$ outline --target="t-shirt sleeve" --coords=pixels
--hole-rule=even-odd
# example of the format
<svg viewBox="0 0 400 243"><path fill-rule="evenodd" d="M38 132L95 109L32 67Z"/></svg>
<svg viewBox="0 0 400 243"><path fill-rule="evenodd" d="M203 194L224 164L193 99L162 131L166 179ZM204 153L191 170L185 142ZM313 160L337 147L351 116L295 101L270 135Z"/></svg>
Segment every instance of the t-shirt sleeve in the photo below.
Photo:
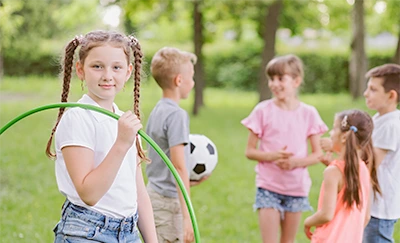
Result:
<svg viewBox="0 0 400 243"><path fill-rule="evenodd" d="M307 137L314 135L322 134L328 131L328 128L320 116L318 112L315 107L312 107L310 111L310 121L309 126L307 132Z"/></svg>
<svg viewBox="0 0 400 243"><path fill-rule="evenodd" d="M56 142L56 146L59 150L67 146L79 146L86 147L94 151L95 141L95 130L93 125L90 121L88 111L76 108L67 111L62 117L57 129L55 137Z"/></svg>
<svg viewBox="0 0 400 243"><path fill-rule="evenodd" d="M250 130L259 137L262 137L263 135L263 124L262 126L263 115L262 110L259 104L253 110L248 117L244 118L241 122L244 126Z"/></svg>
<svg viewBox="0 0 400 243"><path fill-rule="evenodd" d="M167 117L166 122L166 132L169 146L172 147L181 144L187 145L189 142L189 125L188 114L183 110L177 110Z"/></svg>
<svg viewBox="0 0 400 243"><path fill-rule="evenodd" d="M376 128L375 127L376 130L374 131L372 139L374 147L386 150L395 151L400 145L399 146L400 140L399 142L400 132L398 128L397 130L395 124L389 123Z"/></svg>

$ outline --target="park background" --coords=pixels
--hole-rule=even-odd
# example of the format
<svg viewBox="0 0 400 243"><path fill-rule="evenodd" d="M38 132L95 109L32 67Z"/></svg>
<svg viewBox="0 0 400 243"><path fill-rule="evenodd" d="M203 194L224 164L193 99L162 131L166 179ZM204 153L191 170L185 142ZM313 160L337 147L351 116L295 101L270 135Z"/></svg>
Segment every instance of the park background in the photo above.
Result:
<svg viewBox="0 0 400 243"><path fill-rule="evenodd" d="M161 92L149 74L149 64L154 53L163 46L173 46L196 53L199 58L195 73L196 86L190 97L181 104L191 115L191 133L206 134L217 145L219 156L219 164L208 181L192 189L192 201L197 218L202 242L260 242L257 214L252 211L255 191L255 162L247 160L244 155L248 132L240 123L258 102L269 97L264 71L265 65L273 56L293 53L301 57L305 66L305 76L300 95L301 100L316 107L326 124L331 127L334 113L349 108L366 109L362 95L366 82L364 75L369 68L389 62L400 63L400 0L219 0L147 0L39 0L35 1L0 0L0 127L21 113L41 105L59 102L61 90L59 61L65 44L75 36L96 29L113 29L127 33L134 33L140 41L145 57L141 101L141 109L144 125L152 108L161 96ZM52 229L59 219L60 208L64 199L57 189L53 162L45 157L44 150L58 111L54 110L37 114L22 121L3 134L0 139L0 242L51 242L53 238ZM309 168L313 184L310 194L310 203L316 209L324 166L318 164ZM117 97L116 103L124 110L132 109L132 82ZM76 101L83 93L79 81L74 76L69 101ZM308 242L300 226L295 242ZM395 241L400 242L400 223L395 226ZM303 218L312 214L308 211Z"/></svg>

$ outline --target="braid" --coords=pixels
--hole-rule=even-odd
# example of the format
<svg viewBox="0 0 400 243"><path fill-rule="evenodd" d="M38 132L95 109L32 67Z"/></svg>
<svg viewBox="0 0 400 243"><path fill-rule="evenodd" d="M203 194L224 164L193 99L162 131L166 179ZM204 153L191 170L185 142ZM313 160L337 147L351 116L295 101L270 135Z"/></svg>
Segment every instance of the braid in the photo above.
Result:
<svg viewBox="0 0 400 243"><path fill-rule="evenodd" d="M68 100L68 96L70 88L70 84L72 72L73 61L74 53L76 49L82 41L82 37L81 37L76 36L73 40L69 42L65 50L65 54L63 66L63 90L61 96L61 102L67 102ZM58 115L56 123L53 128L49 139L47 143L46 150L46 155L50 158L55 158L55 154L51 152L51 147L54 134L62 116L65 110L65 107L63 107L59 109Z"/></svg>
<svg viewBox="0 0 400 243"><path fill-rule="evenodd" d="M139 42L136 38L132 36L128 36L129 40L129 45L131 48L133 52L134 60L134 95L133 110L135 114L138 118L140 121L139 99L140 101L140 90L141 74L142 62L143 54ZM146 156L140 144L139 139L136 139L136 145L139 157L143 160L144 160L148 162L150 161Z"/></svg>

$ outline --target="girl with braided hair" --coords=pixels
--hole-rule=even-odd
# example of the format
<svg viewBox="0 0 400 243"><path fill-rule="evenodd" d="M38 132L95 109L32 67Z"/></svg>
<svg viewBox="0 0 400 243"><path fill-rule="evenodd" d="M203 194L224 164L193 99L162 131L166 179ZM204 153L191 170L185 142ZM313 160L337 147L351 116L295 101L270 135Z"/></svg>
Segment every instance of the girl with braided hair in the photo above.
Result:
<svg viewBox="0 0 400 243"><path fill-rule="evenodd" d="M63 67L63 91L61 97L61 102L67 102L70 85L74 54L76 49L80 46L79 59L76 63L76 73L80 80L87 85L87 93L77 102L98 106L120 115L118 121L103 114L89 110L78 108L72 108L66 111L60 108L56 124L53 129L46 150L47 156L56 158L56 177L59 190L66 198L62 211L61 219L54 229L55 235L55 242L141 242L140 235L145 242L157 242L152 207L145 186L139 160L147 160L140 145L137 134L138 130L142 128L139 111L139 95L142 54L140 45L136 38L109 31L92 31L83 36L76 37L66 45ZM120 111L114 101L116 94L120 91L134 71L134 114L130 111L124 112ZM53 136L55 137L55 155L51 151L51 147ZM133 66L131 62L132 53L134 59Z"/></svg>
<svg viewBox="0 0 400 243"><path fill-rule="evenodd" d="M320 159L326 161L331 161L328 166L324 172L324 179L321 188L318 205L318 209L316 213L306 219L304 223L304 229L307 236L313 242L362 242L363 231L370 218L370 191L373 191L375 195L380 192L376 174L376 170L369 170L369 167L375 167L375 161L371 139L373 128L373 122L371 117L365 112L358 110L347 110L336 115L333 128L330 132L330 136L332 141L332 151L338 154L338 159L332 161L330 157L332 153L328 153ZM316 230L312 233L310 228L315 226Z"/></svg>

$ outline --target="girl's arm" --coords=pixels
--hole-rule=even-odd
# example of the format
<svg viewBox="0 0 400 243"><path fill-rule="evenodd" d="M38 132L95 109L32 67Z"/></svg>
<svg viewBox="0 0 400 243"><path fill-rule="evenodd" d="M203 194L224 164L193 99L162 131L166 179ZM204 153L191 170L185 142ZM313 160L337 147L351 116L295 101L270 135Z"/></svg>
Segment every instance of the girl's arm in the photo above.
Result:
<svg viewBox="0 0 400 243"><path fill-rule="evenodd" d="M157 243L157 237L156 233L154 220L153 211L150 199L146 189L145 184L143 178L141 167L140 165L137 165L136 177L138 208L138 213L139 217L138 226L140 232L143 238L144 242ZM140 158L137 159L140 161Z"/></svg>
<svg viewBox="0 0 400 243"><path fill-rule="evenodd" d="M292 158L290 159L294 167L306 167L320 162L320 158L323 154L320 143L320 139L321 135L317 134L313 135L312 134L309 138L312 151L313 152L306 157L304 158Z"/></svg>
<svg viewBox="0 0 400 243"><path fill-rule="evenodd" d="M288 158L293 155L293 153L285 151L285 148L281 148L283 149L279 151L269 152L265 152L258 149L257 146L259 138L258 137L255 133L250 130L246 149L245 154L248 159L258 161L274 161L280 159Z"/></svg>
<svg viewBox="0 0 400 243"><path fill-rule="evenodd" d="M132 112L128 111L123 114L118 121L118 133L116 141L104 159L99 166L95 167L94 158L94 152L89 148L77 146L67 146L62 148L62 152L66 166L66 167L79 196L83 202L90 206L94 205L101 199L111 186L116 176L124 158L127 152L134 142L137 131L143 127L137 117Z"/></svg>
<svg viewBox="0 0 400 243"><path fill-rule="evenodd" d="M305 227L309 227L318 226L322 225L332 220L335 212L337 199L337 195L340 189L342 178L342 174L339 169L335 166L330 166L325 169L324 174L324 180L323 184L324 190L322 201L322 206L317 212L306 219L304 223Z"/></svg>
<svg viewBox="0 0 400 243"><path fill-rule="evenodd" d="M368 224L370 220L371 216L370 214L372 201L372 197L371 196L367 197L369 198L367 204L367 208L365 218L364 226L365 228ZM370 188L369 194L370 196L372 192L373 194L373 190L372 185Z"/></svg>

